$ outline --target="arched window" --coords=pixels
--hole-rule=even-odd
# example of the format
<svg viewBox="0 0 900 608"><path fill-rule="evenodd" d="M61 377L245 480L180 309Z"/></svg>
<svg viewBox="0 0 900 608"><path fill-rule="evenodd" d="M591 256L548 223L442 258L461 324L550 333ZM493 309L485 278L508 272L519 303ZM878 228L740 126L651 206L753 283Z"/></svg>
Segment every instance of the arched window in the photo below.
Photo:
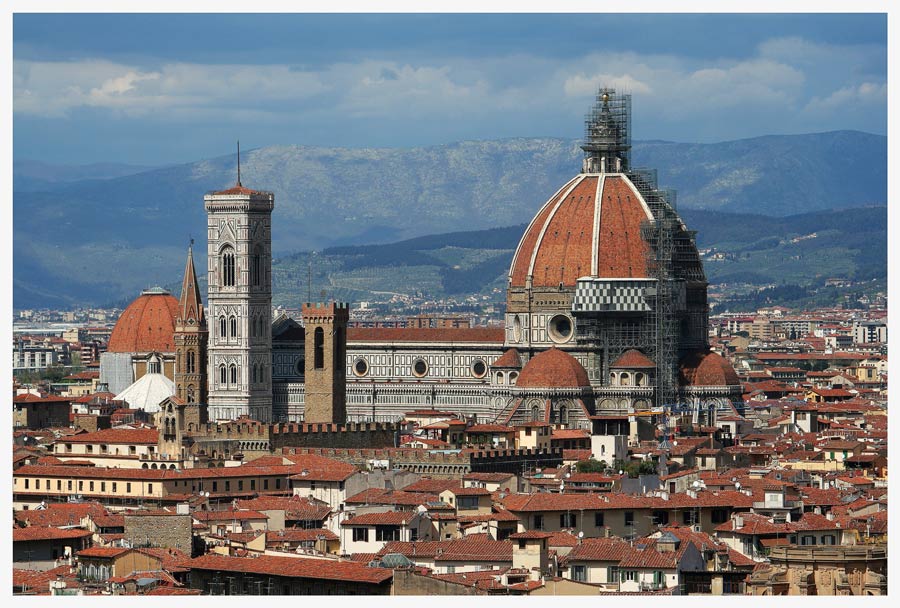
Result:
<svg viewBox="0 0 900 608"><path fill-rule="evenodd" d="M230 247L226 247L222 249L220 266L221 276L221 285L225 287L231 287L235 286L235 259L234 250Z"/></svg>
<svg viewBox="0 0 900 608"><path fill-rule="evenodd" d="M186 392L187 402L189 403L193 403L195 402L195 398L194 389L193 385L188 385Z"/></svg>
<svg viewBox="0 0 900 608"><path fill-rule="evenodd" d="M642 373L636 373L635 376L635 385L638 386L645 386L646 384L645 379L645 375Z"/></svg>
<svg viewBox="0 0 900 608"><path fill-rule="evenodd" d="M232 315L230 318L230 337L235 338L237 337L237 321L236 316Z"/></svg>
<svg viewBox="0 0 900 608"><path fill-rule="evenodd" d="M227 375L226 366L223 364L219 366L220 376L220 384L222 385L226 385L227 383Z"/></svg>
<svg viewBox="0 0 900 608"><path fill-rule="evenodd" d="M186 354L186 372L190 374L195 373L196 369L195 358L195 354L193 350L189 350Z"/></svg>
<svg viewBox="0 0 900 608"><path fill-rule="evenodd" d="M260 247L256 246L253 251L251 258L251 263L250 267L251 275L251 284L258 287L261 283L261 257Z"/></svg>
<svg viewBox="0 0 900 608"><path fill-rule="evenodd" d="M236 385L238 381L237 378L238 378L237 371L237 367L235 364L231 364L230 369L230 383Z"/></svg>
<svg viewBox="0 0 900 608"><path fill-rule="evenodd" d="M532 421L539 421L540 419L540 410L538 406L534 405L531 410L531 417Z"/></svg>
<svg viewBox="0 0 900 608"><path fill-rule="evenodd" d="M254 384L258 382L258 367L255 363L252 367L252 381Z"/></svg>
<svg viewBox="0 0 900 608"><path fill-rule="evenodd" d="M559 423L564 425L568 425L568 408L566 405L562 405L559 410Z"/></svg>
<svg viewBox="0 0 900 608"><path fill-rule="evenodd" d="M314 369L324 369L324 332L322 327L317 327L314 332Z"/></svg>
<svg viewBox="0 0 900 608"><path fill-rule="evenodd" d="M221 338L227 338L227 323L225 315L219 317L219 333Z"/></svg>
<svg viewBox="0 0 900 608"><path fill-rule="evenodd" d="M630 375L627 373L622 373L620 377L620 385L623 386L628 386L630 383Z"/></svg>

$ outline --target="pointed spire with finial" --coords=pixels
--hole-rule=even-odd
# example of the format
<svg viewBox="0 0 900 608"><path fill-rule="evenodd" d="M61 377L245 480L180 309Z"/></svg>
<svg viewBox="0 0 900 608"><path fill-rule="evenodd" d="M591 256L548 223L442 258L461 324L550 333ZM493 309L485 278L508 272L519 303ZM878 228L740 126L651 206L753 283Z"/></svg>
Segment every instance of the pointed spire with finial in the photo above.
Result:
<svg viewBox="0 0 900 608"><path fill-rule="evenodd" d="M179 304L179 318L181 323L193 325L200 327L205 323L204 310L200 296L192 254L194 239L191 237L187 258Z"/></svg>
<svg viewBox="0 0 900 608"><path fill-rule="evenodd" d="M241 181L240 164L240 143L237 139L237 182L236 187L242 187Z"/></svg>

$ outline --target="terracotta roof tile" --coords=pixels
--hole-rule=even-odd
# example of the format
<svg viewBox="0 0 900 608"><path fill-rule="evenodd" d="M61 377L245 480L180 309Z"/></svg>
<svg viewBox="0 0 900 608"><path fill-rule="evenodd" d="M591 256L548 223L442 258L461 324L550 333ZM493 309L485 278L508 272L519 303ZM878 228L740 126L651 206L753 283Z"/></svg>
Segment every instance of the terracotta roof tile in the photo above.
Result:
<svg viewBox="0 0 900 608"><path fill-rule="evenodd" d="M170 353L174 352L174 338L175 320L178 309L178 300L167 292L163 293L144 293L137 297L121 314L110 336L106 352L132 353L141 353L153 352Z"/></svg>
<svg viewBox="0 0 900 608"><path fill-rule="evenodd" d="M522 365L520 356L518 350L514 348L510 348L504 352L504 354L492 363L490 367L499 368L507 368L520 369Z"/></svg>
<svg viewBox="0 0 900 608"><path fill-rule="evenodd" d="M191 569L200 569L223 572L237 572L286 577L331 580L360 583L379 584L392 579L393 571L382 568L374 568L352 561L339 562L325 559L301 559L290 557L261 556L252 558L239 558L216 555L206 555L191 560L187 563Z"/></svg>
<svg viewBox="0 0 900 608"><path fill-rule="evenodd" d="M579 388L590 387L590 381L584 368L573 356L554 347L535 355L524 367L521 372L516 384L517 388Z"/></svg>
<svg viewBox="0 0 900 608"><path fill-rule="evenodd" d="M636 369L655 368L656 364L648 357L641 352L635 349L630 349L626 351L609 366L612 368Z"/></svg>

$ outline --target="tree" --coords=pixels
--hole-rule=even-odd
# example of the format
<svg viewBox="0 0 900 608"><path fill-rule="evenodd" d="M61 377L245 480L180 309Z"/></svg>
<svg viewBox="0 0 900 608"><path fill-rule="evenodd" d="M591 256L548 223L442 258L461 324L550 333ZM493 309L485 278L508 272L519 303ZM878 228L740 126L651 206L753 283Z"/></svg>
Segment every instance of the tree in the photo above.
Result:
<svg viewBox="0 0 900 608"><path fill-rule="evenodd" d="M607 463L604 461L598 461L592 457L588 460L580 461L576 463L576 469L578 473L604 473L608 467Z"/></svg>

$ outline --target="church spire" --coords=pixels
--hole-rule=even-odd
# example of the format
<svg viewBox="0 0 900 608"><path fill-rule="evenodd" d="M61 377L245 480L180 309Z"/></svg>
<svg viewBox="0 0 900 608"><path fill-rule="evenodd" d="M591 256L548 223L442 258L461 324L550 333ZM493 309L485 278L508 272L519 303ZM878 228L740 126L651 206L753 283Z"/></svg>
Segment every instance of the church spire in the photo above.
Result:
<svg viewBox="0 0 900 608"><path fill-rule="evenodd" d="M182 325L189 325L201 326L205 323L204 310L200 297L196 274L193 261L192 253L193 239L191 239L191 243L189 247L179 304L179 318Z"/></svg>

